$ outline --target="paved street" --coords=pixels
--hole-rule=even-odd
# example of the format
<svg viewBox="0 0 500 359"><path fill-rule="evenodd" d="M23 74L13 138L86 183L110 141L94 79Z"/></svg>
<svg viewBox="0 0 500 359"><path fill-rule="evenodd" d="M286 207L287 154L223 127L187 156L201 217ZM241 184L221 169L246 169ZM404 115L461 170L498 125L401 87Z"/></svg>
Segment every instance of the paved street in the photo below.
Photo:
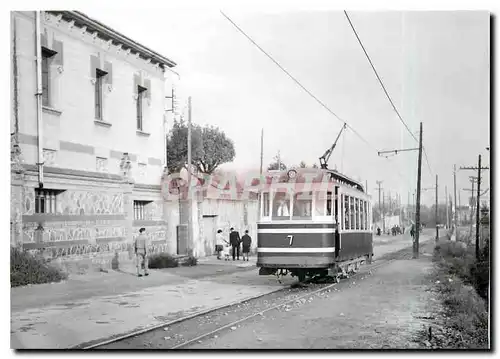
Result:
<svg viewBox="0 0 500 359"><path fill-rule="evenodd" d="M289 276L280 284L274 276L259 276L255 267L249 262L221 262L211 258L202 260L197 267L183 267L153 271L149 277L138 278L128 273L113 272L77 277L62 283L41 285L12 289L11 339L13 348L67 348L126 333L212 308L221 306L278 290L296 281ZM403 248L411 243L405 236L375 238L375 259Z"/></svg>

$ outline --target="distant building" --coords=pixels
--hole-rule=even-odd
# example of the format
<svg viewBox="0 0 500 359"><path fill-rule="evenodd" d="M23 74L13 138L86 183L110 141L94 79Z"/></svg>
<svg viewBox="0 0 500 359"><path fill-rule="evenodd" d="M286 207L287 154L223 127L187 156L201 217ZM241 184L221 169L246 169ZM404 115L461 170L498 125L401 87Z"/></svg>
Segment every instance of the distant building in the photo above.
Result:
<svg viewBox="0 0 500 359"><path fill-rule="evenodd" d="M167 111L171 106L172 81L174 62L80 12L72 11L41 11L38 29L36 12L11 12L12 91L11 124L11 245L21 246L26 249L73 248L74 252L91 250L93 246L130 244L139 227L145 227L153 242L157 244L167 244L166 210L161 196L160 185L166 162L166 123L172 115ZM172 253L176 251L175 237L167 247ZM37 97L37 86L41 91Z"/></svg>

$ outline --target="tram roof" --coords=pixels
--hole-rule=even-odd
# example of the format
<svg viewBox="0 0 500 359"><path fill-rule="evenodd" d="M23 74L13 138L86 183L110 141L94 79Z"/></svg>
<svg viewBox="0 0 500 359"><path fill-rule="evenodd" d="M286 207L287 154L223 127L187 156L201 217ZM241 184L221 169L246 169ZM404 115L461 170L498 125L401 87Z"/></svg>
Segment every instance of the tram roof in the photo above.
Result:
<svg viewBox="0 0 500 359"><path fill-rule="evenodd" d="M265 181L263 189L278 187L282 184L300 184L304 185L308 183L312 184L312 189L327 188L326 183L328 184L328 190L333 189L335 185L342 185L353 188L364 193L364 187L358 182L334 170L322 169L298 168L289 170L279 171L269 171L264 175ZM260 181L257 178L251 185L259 185ZM320 184L324 184L325 187L319 187Z"/></svg>

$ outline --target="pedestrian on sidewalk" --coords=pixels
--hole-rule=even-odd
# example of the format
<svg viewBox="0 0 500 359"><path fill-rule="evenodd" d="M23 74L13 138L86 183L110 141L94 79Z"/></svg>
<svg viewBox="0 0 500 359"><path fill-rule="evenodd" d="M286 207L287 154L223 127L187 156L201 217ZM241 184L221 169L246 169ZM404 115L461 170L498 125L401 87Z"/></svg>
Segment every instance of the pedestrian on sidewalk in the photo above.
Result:
<svg viewBox="0 0 500 359"><path fill-rule="evenodd" d="M238 231L235 231L233 227L231 227L230 232L230 243L232 247L232 253L233 261L235 260L235 256L239 261L240 251L240 247L241 239Z"/></svg>
<svg viewBox="0 0 500 359"><path fill-rule="evenodd" d="M243 260L244 262L246 257L246 261L249 261L249 255L251 244L251 238L248 234L249 230L245 230L245 234L242 238L242 250Z"/></svg>
<svg viewBox="0 0 500 359"><path fill-rule="evenodd" d="M140 228L139 232L139 236L136 238L134 243L136 258L137 269L137 273L138 277L142 277L141 271L141 267L144 268L144 272L145 276L149 276L148 269L148 258L147 253L148 243L148 239L145 233L145 228Z"/></svg>
<svg viewBox="0 0 500 359"><path fill-rule="evenodd" d="M220 230L219 228L216 235L216 240L215 251L217 254L217 259L221 260L221 253L223 250L225 243L227 246L228 242L224 239L221 228Z"/></svg>

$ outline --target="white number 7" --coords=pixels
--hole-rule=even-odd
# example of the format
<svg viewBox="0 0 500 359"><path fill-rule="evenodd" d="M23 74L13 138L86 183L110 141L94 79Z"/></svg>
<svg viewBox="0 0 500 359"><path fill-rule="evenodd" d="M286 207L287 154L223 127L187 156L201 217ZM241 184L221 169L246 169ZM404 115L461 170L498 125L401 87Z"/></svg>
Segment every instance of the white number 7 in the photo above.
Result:
<svg viewBox="0 0 500 359"><path fill-rule="evenodd" d="M287 237L289 240L289 244L291 247L293 240L293 235L288 235Z"/></svg>

